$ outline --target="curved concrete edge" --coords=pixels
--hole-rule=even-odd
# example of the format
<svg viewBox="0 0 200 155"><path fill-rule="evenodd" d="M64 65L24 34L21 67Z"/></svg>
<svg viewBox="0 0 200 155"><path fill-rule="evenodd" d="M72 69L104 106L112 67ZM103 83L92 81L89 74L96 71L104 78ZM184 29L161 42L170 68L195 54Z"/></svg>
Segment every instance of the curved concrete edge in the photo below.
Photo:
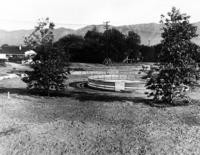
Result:
<svg viewBox="0 0 200 155"><path fill-rule="evenodd" d="M18 75L14 74L7 74L9 75L2 76L1 75L0 80L9 79L16 78L20 77Z"/></svg>
<svg viewBox="0 0 200 155"><path fill-rule="evenodd" d="M92 87L93 88L101 89L105 90L120 91L128 91L141 90L145 90L145 83L142 81L134 80L130 79L130 76L128 75L96 75L88 77L88 86ZM108 81L111 80L113 81ZM115 80L117 81L114 81ZM120 81L121 80L123 81Z"/></svg>
<svg viewBox="0 0 200 155"><path fill-rule="evenodd" d="M113 86L100 85L98 84L88 82L88 86L94 88L105 90L109 90L114 91L115 89L115 87Z"/></svg>
<svg viewBox="0 0 200 155"><path fill-rule="evenodd" d="M134 75L139 74L141 74L140 71L134 70L136 71L130 70L132 71L123 71L119 70L121 71L117 70L109 70L107 71L70 71L70 74L73 75L110 75L117 74L115 75L119 74L118 75L122 74L120 75L125 74L132 74L130 75L136 74Z"/></svg>
<svg viewBox="0 0 200 155"><path fill-rule="evenodd" d="M88 79L93 80L97 81L96 80L107 82L109 81L107 80L127 80L127 81L129 80L134 81L138 81L138 77L134 75L121 74L117 75L119 74L114 74L110 75L97 75L89 76Z"/></svg>

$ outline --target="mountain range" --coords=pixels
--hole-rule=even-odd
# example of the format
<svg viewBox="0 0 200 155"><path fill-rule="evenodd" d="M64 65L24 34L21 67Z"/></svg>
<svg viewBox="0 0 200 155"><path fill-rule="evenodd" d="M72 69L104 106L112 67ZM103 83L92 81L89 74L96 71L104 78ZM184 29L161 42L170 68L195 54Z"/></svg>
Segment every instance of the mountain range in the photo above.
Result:
<svg viewBox="0 0 200 155"><path fill-rule="evenodd" d="M110 26L117 29L124 34L125 34L129 33L127 32L132 30L141 36L141 44L146 45L154 45L160 43L161 39L161 25L159 24L153 23L149 23L147 24L125 25L119 26ZM0 30L0 45L6 44L11 45L19 45L23 44L24 37L30 34L33 30L20 30L10 31ZM69 34L73 34L80 35L84 36L84 35L88 30L92 30L94 27L95 26L97 30L97 31L102 32L104 31L104 26L102 25L89 25L82 28L76 30L65 28L59 28L55 29L54 33L55 35L55 40L57 40L62 37ZM193 23L196 27L197 25L197 32L200 36L200 22L196 22L198 23ZM197 44L200 45L200 38L196 38L192 40Z"/></svg>

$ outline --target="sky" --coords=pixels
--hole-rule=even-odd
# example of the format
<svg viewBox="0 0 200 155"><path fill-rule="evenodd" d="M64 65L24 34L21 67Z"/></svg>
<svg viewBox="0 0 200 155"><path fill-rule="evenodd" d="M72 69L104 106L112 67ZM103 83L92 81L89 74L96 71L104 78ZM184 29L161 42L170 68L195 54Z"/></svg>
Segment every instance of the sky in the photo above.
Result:
<svg viewBox="0 0 200 155"><path fill-rule="evenodd" d="M110 25L126 25L146 23L159 23L161 14L165 14L171 10L172 6L174 6L179 9L180 9L181 13L186 13L191 16L191 22L196 22L200 21L200 0L0 0L0 29L8 30L29 29L33 29L39 19L49 17L56 25L56 27L63 27L76 29L87 25L96 24L101 24L105 21L110 21Z"/></svg>

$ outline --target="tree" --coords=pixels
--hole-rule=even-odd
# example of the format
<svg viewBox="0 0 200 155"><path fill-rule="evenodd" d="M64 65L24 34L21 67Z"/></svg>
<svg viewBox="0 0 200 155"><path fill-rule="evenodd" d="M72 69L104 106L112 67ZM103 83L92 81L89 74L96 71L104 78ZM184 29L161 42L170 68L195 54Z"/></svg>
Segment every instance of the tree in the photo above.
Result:
<svg viewBox="0 0 200 155"><path fill-rule="evenodd" d="M112 61L119 62L123 60L125 56L125 53L124 55L126 48L125 35L123 34L119 31L113 28L114 29L109 29L105 31L104 32L102 38L102 42L104 46L103 49L104 49L105 57L110 58Z"/></svg>
<svg viewBox="0 0 200 155"><path fill-rule="evenodd" d="M172 12L168 12L167 17L161 14L161 24L163 24L162 33L162 37L163 39L161 43L162 49L159 58L159 62L156 67L152 68L148 74L149 79L146 84L147 88L153 90L148 96L153 96L154 101L159 101L171 104L177 103L173 100L178 96L182 96L183 87L188 86L196 82L197 75L196 66L196 62L195 58L198 53L197 49L191 41L191 39L197 36L196 32L197 28L191 24L190 24L189 20L189 16L185 14L181 14L174 6L171 11Z"/></svg>
<svg viewBox="0 0 200 155"><path fill-rule="evenodd" d="M65 52L66 57L67 57L71 60L69 61L73 61L77 62L76 61L80 62L82 58L83 54L82 53L83 48L84 40L82 36L74 35L75 34L70 34L68 35L63 37L58 40L55 44L63 48Z"/></svg>
<svg viewBox="0 0 200 155"><path fill-rule="evenodd" d="M66 67L66 59L64 51L65 50L59 47L60 46L55 46L53 43L53 35L54 25L48 18L44 20L40 20L38 24L32 34L25 39L25 44L27 45L37 53L35 57L33 58L33 62L31 65L32 71L28 71L26 72L27 76L23 80L27 83L28 87L28 89L38 89L43 91L49 96L51 90L63 90L64 88L64 81L67 77L66 78L66 73L64 67Z"/></svg>
<svg viewBox="0 0 200 155"><path fill-rule="evenodd" d="M140 50L143 60L143 62L155 62L156 58L155 60L156 57L155 54L155 50L154 46L140 45Z"/></svg>
<svg viewBox="0 0 200 155"><path fill-rule="evenodd" d="M4 44L0 47L2 48L9 47L9 45L8 44Z"/></svg>
<svg viewBox="0 0 200 155"><path fill-rule="evenodd" d="M126 36L127 51L126 55L129 57L136 59L134 60L141 59L141 52L139 50L139 46L141 42L140 36L136 33L133 31L129 31L128 34L127 38Z"/></svg>
<svg viewBox="0 0 200 155"><path fill-rule="evenodd" d="M103 35L102 33L97 31L96 27L95 27L91 30L90 30L85 34L84 39L84 54L85 60L91 63L99 63L103 62L103 61L105 58L103 53L102 50L103 45L101 39L102 41L102 35Z"/></svg>
<svg viewBox="0 0 200 155"><path fill-rule="evenodd" d="M49 43L53 43L54 37L53 32L55 24L52 22L50 22L49 18L45 18L47 19L39 19L38 24L36 25L34 30L29 36L25 37L24 44L25 42L25 45L32 49L34 49L41 45L47 44Z"/></svg>

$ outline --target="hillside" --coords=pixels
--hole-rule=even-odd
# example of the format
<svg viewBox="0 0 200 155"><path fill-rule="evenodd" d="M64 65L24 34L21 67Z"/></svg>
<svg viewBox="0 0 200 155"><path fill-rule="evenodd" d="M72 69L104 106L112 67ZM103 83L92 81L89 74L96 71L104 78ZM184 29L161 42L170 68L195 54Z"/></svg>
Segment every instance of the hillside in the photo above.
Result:
<svg viewBox="0 0 200 155"><path fill-rule="evenodd" d="M154 45L160 43L161 37L161 33L160 28L161 28L160 24L152 23L148 23L150 24L139 24L135 25L121 26L120 26L116 28L122 32L122 33L127 34L128 32L128 31L132 30L139 34L141 38L141 43L145 45L149 45L147 44Z"/></svg>
<svg viewBox="0 0 200 155"><path fill-rule="evenodd" d="M139 34L141 37L141 43L145 45L148 45L150 42L150 45L154 45L159 43L161 39L160 33L161 35L160 29L160 25L155 23L151 23L147 24L142 24L132 25L114 26L110 26L117 29L121 32L127 35L128 31L132 30ZM87 31L92 29L96 26L96 27L99 32L103 32L104 30L104 29L103 25L89 25L89 26L84 27L75 31L75 34L80 35L84 35Z"/></svg>
<svg viewBox="0 0 200 155"><path fill-rule="evenodd" d="M23 44L23 43L25 36L27 36L34 30L24 30L8 31L0 30L0 45L6 44L13 45L18 45ZM54 32L55 36L55 40L57 40L62 37L69 34L74 33L74 30L65 28L59 28L54 30L56 31Z"/></svg>
<svg viewBox="0 0 200 155"><path fill-rule="evenodd" d="M122 32L122 33L127 34L128 31L132 30L139 34L141 38L141 44L148 45L154 45L160 43L161 39L161 32L160 30L161 26L160 24L152 23L147 23L149 24L145 24L127 25L120 26L114 27L116 26L110 26L117 29ZM26 30L8 31L0 30L0 45L5 44L14 45L18 45L23 44L24 37L31 33L33 31L31 30ZM96 26L96 27L99 32L103 32L105 30L104 29L103 25L92 25L88 25L88 26L75 30L72 29L62 28L55 29L55 40L57 40L62 37L69 34L83 35L89 30L91 30ZM200 22L195 23L193 24L198 27L197 32L199 35L200 33ZM196 38L192 40L199 45L200 45L200 38Z"/></svg>

